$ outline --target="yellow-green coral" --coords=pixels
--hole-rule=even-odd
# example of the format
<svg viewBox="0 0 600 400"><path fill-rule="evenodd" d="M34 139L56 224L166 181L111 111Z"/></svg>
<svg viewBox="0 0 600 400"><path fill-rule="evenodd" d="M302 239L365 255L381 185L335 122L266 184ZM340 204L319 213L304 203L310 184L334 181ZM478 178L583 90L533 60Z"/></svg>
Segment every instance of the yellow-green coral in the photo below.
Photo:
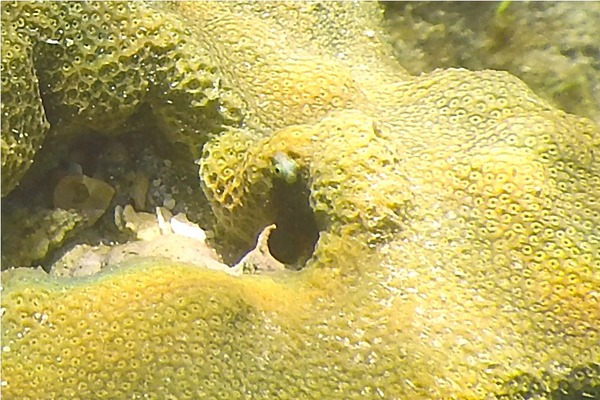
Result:
<svg viewBox="0 0 600 400"><path fill-rule="evenodd" d="M60 397L293 398L459 398L596 396L600 385L599 306L600 268L600 133L589 121L559 112L535 96L522 82L506 73L489 71L441 70L411 78L394 63L379 28L380 13L374 3L120 3L112 5L79 3L26 3L3 8L3 22L12 21L20 34L19 18L40 29L30 37L40 48L37 62L47 65L62 63L73 69L37 73L48 89L50 122L73 129L82 124L112 130L142 102L149 102L171 139L188 144L194 154L204 142L200 171L203 188L219 222L220 233L228 242L251 246L260 230L275 221L285 231L290 212L312 219L315 249L302 271L237 277L200 268L151 259L82 280L51 278L39 271L15 270L3 273L2 360L3 395L16 398ZM281 185L273 169L273 156L288 156L298 167L297 181ZM99 77L88 81L75 61L86 43L101 55L88 68ZM108 15L101 32L86 27L78 38L71 23L100 21ZM84 104L71 89L85 86L93 98ZM74 53L51 52L53 39ZM63 26L64 36L52 37L49 26ZM110 37L122 44L111 50ZM120 114L105 118L113 106Z"/></svg>
<svg viewBox="0 0 600 400"><path fill-rule="evenodd" d="M75 232L89 225L88 220L79 210L67 210L59 208L51 210L45 209L23 210L5 205L4 213L10 214L10 218L3 216L2 231L2 239L3 243L1 261L5 268L12 266L28 266L43 259L49 252L54 249ZM15 240L16 236L20 240Z"/></svg>
<svg viewBox="0 0 600 400"><path fill-rule="evenodd" d="M15 186L30 164L34 152L41 144L48 127L46 117L51 122L51 135L64 135L89 129L108 133L121 131L127 119L146 105L150 105L167 135L187 144L193 149L203 142L208 134L218 132L222 124L239 120L240 101L222 81L213 49L201 40L190 38L190 27L161 5L132 2L108 3L52 2L34 2L4 3L2 9L3 44L2 49L2 73L3 119L2 128L3 149L2 195L6 194ZM40 93L45 102L43 110L40 101Z"/></svg>
<svg viewBox="0 0 600 400"><path fill-rule="evenodd" d="M600 18L600 3L498 1L494 2L385 2L386 20L391 32L391 41L402 64L407 70L416 73L432 71L437 68L462 67L475 70L486 69L495 69L507 71L523 80L541 97L546 99L565 111L587 117L600 125L600 40L600 26L597 22Z"/></svg>

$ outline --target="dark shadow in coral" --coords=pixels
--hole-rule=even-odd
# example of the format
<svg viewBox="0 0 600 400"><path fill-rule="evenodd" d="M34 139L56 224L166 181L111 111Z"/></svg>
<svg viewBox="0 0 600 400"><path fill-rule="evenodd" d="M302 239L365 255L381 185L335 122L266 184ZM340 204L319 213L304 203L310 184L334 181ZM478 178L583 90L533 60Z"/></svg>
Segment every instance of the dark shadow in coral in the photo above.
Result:
<svg viewBox="0 0 600 400"><path fill-rule="evenodd" d="M297 270L301 269L312 254L319 235L317 224L308 200L309 193L304 179L300 179L291 185L280 179L274 179L271 195L272 204L276 207L275 222L277 228L269 238L269 249L273 256L280 261Z"/></svg>

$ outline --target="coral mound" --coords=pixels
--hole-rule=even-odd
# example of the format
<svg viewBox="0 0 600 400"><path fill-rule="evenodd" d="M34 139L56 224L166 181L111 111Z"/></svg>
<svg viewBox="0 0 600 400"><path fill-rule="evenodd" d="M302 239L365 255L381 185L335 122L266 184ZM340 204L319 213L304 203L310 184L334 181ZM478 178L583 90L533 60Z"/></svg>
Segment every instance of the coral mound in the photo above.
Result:
<svg viewBox="0 0 600 400"><path fill-rule="evenodd" d="M259 232L274 223L278 226L269 239L272 253L299 270L240 276L155 258L113 267L108 271L86 278L52 278L37 270L17 269L3 272L2 319L2 390L7 398L326 398L551 398L600 396L600 132L589 120L564 113L537 97L523 82L505 72L447 69L411 76L395 61L381 26L381 11L376 3L308 3L138 2L118 3L25 2L2 5L3 195L17 185L45 137L71 136L88 129L123 135L125 121L151 113L165 136L199 158L201 187L216 216L215 238L239 256L252 247Z"/></svg>

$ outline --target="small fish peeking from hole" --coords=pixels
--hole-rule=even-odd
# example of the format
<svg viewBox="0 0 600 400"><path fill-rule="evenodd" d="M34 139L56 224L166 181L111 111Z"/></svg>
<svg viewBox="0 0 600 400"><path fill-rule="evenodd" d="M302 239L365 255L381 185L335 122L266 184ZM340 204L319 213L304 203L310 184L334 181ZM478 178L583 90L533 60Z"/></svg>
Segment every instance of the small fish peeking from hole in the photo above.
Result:
<svg viewBox="0 0 600 400"><path fill-rule="evenodd" d="M309 204L309 191L306 184L306 172L292 155L286 152L276 152L272 157L272 165L274 177L270 200L274 210L274 222L278 227L269 238L269 247L274 257L285 264L288 269L297 270L302 269L305 263L311 256L319 236L316 222Z"/></svg>
<svg viewBox="0 0 600 400"><path fill-rule="evenodd" d="M297 180L299 167L296 161L287 154L282 152L278 152L272 157L273 165L273 169L275 176L283 180L288 184L294 184Z"/></svg>

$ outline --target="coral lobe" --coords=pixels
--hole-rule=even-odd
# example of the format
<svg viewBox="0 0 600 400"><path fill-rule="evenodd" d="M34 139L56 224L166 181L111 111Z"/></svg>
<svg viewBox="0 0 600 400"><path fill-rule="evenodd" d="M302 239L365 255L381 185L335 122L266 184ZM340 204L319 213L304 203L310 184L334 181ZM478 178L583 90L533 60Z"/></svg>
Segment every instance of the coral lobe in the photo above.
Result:
<svg viewBox="0 0 600 400"><path fill-rule="evenodd" d="M47 276L39 270L17 269L3 272L2 359L3 394L11 398L71 397L86 398L217 398L225 394L229 398L496 398L551 397L558 393L598 395L600 383L600 303L600 133L591 121L556 110L508 73L496 71L438 70L412 77L394 59L381 27L381 10L373 3L90 2L28 2L2 5L3 114L2 137L3 195L19 183L45 135L69 135L88 128L114 133L146 103L166 136L199 158L201 186L217 220L217 236L237 250L249 249L263 228L273 223L286 230L284 212L310 213L310 255L297 254L302 270L238 276L158 259L135 261L94 276L72 279ZM293 179L281 186L272 163L281 153L293 160ZM28 98L21 103L4 93L19 91ZM7 70L14 71L15 81L4 81ZM288 204L289 195L303 198Z"/></svg>

